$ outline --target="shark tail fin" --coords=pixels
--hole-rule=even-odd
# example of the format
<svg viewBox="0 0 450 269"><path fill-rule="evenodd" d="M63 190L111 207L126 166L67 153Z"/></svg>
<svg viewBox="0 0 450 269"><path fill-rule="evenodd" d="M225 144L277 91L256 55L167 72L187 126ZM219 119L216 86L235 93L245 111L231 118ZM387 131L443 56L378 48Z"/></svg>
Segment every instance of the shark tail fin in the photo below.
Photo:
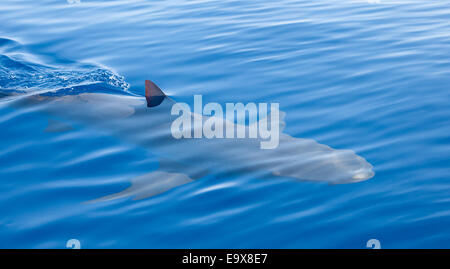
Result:
<svg viewBox="0 0 450 269"><path fill-rule="evenodd" d="M10 95L6 93L0 92L0 99L3 98L10 96Z"/></svg>
<svg viewBox="0 0 450 269"><path fill-rule="evenodd" d="M147 107L153 107L157 106L162 103L166 96L164 93L156 84L149 80L145 80L145 95L147 102Z"/></svg>
<svg viewBox="0 0 450 269"><path fill-rule="evenodd" d="M14 96L24 94L23 92L17 91L2 91L2 89L0 89L0 99Z"/></svg>

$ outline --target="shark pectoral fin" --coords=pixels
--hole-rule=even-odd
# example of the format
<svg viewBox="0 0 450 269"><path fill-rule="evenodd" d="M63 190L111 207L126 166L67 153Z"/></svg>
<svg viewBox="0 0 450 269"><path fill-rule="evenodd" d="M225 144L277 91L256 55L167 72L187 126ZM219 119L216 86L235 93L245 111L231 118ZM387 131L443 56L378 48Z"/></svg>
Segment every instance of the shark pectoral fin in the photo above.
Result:
<svg viewBox="0 0 450 269"><path fill-rule="evenodd" d="M133 200L139 200L151 197L165 192L173 188L192 182L193 180L184 174L163 172L164 171L156 171L131 179L131 186L120 192L102 197L88 202L89 203L108 201L128 197L133 197Z"/></svg>
<svg viewBox="0 0 450 269"><path fill-rule="evenodd" d="M196 166L183 163L175 161L171 159L165 158L160 158L159 161L159 168L158 170L167 172L172 173L179 173L187 175L190 178L195 180L201 178L205 176L209 173L208 169L204 168L201 166Z"/></svg>
<svg viewBox="0 0 450 269"><path fill-rule="evenodd" d="M48 122L47 126L44 130L45 133L58 133L70 131L75 129L70 125L66 123L62 122L58 120L53 119L49 119Z"/></svg>

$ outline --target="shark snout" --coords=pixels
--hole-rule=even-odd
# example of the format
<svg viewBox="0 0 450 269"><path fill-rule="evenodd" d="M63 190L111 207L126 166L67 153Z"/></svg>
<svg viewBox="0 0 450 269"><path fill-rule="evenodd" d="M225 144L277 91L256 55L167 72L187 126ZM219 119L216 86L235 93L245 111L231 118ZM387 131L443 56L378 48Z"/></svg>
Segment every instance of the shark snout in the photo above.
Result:
<svg viewBox="0 0 450 269"><path fill-rule="evenodd" d="M373 177L374 176L374 172L369 168L370 169L366 169L359 171L355 172L355 173L352 178L352 182L358 182L367 180Z"/></svg>
<svg viewBox="0 0 450 269"><path fill-rule="evenodd" d="M352 176L350 182L359 182L367 180L373 177L375 174L373 170L373 166L369 163L363 158L357 155L357 159L359 163L359 168L353 171Z"/></svg>
<svg viewBox="0 0 450 269"><path fill-rule="evenodd" d="M338 184L343 183L352 183L361 182L371 178L376 174L373 170L373 166L363 158L357 155L351 151L343 151L342 157L344 155L342 162L337 162L342 170L346 171L347 176L341 178L342 182L337 182Z"/></svg>

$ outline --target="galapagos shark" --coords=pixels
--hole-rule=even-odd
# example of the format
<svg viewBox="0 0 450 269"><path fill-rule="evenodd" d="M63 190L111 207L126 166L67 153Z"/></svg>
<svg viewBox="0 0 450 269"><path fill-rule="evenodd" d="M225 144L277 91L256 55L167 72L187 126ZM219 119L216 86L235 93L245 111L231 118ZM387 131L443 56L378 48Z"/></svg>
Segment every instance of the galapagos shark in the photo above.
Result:
<svg viewBox="0 0 450 269"><path fill-rule="evenodd" d="M145 97L112 93L94 93L86 92L65 95L39 94L24 96L13 101L14 105L23 106L33 106L37 110L55 116L93 125L110 133L149 150L159 158L159 169L140 176L131 180L131 186L123 191L94 200L95 202L128 197L142 199L153 196L213 173L232 172L242 173L253 172L272 178L283 177L301 181L326 182L330 184L338 184L359 182L372 178L374 174L371 164L351 150L334 149L310 139L295 138L284 132L284 113L279 112L279 146L270 150L260 149L260 138L244 139L176 139L171 132L171 125L176 117L170 112L176 102L151 81L147 80L145 84ZM71 130L66 126L52 126L47 130ZM210 117L191 113L191 117L206 120ZM224 124L231 125L235 123L224 120Z"/></svg>

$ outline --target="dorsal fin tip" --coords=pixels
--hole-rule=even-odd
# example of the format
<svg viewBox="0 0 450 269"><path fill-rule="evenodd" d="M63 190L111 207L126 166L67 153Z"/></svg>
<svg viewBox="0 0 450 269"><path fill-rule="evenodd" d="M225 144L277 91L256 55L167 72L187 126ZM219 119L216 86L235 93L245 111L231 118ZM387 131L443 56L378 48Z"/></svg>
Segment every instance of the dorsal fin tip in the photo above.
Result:
<svg viewBox="0 0 450 269"><path fill-rule="evenodd" d="M150 80L145 80L145 95L147 102L147 107L153 107L157 106L162 103L162 102L166 96L162 90L153 82Z"/></svg>

